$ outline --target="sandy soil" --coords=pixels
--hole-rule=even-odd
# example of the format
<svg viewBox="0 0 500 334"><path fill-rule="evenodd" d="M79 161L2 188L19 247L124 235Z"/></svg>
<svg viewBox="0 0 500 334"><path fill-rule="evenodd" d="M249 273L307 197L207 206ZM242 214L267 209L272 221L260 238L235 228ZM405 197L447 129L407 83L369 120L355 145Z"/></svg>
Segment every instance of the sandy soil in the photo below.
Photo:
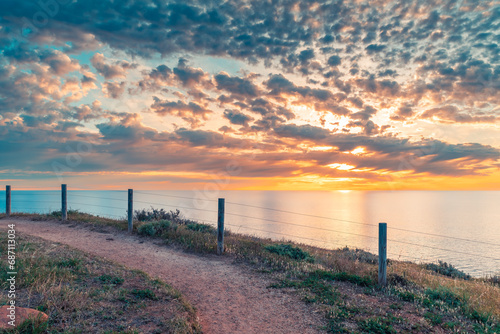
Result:
<svg viewBox="0 0 500 334"><path fill-rule="evenodd" d="M312 313L297 296L279 290L266 288L270 282L245 267L232 264L228 257L204 256L189 254L157 244L145 239L122 232L101 233L73 224L62 224L57 222L14 219L1 219L0 226L3 230L10 223L15 223L17 232L40 237L44 239L65 244L84 251L125 265L130 268L142 270L153 277L158 277L180 290L198 311L199 321L205 333L227 334L232 333L292 333L296 334L319 333L318 327L322 324L321 315Z"/></svg>

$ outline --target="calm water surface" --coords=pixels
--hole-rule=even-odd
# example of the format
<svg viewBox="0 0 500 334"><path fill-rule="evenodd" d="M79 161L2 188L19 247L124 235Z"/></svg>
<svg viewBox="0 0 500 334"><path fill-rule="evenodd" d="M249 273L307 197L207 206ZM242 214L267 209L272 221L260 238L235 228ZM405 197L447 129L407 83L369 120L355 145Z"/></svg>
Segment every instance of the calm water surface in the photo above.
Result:
<svg viewBox="0 0 500 334"><path fill-rule="evenodd" d="M263 191L223 191L211 197L198 194L192 191L134 191L134 209L155 207L169 210L179 208L185 217L199 220L216 225L217 215L217 197L224 197L226 201L226 226L232 231L277 239L293 240L326 248L356 247L377 253L378 222L388 223L388 253L391 258L416 261L432 262L438 259L448 262L463 270L476 276L487 275L500 272L500 191L355 191L307 192ZM118 191L68 191L69 208L113 218L126 218L127 193ZM48 212L60 209L60 191L12 191L12 211L25 212ZM6 203L3 190L0 194L0 203ZM0 212L5 212L4 204ZM421 232L417 233L402 230Z"/></svg>

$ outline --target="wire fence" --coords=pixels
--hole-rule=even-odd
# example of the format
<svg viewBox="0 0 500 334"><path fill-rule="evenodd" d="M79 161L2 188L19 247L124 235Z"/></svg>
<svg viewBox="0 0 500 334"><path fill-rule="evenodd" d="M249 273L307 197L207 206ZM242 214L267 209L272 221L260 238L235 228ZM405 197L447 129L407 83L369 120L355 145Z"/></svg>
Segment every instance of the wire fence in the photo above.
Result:
<svg viewBox="0 0 500 334"><path fill-rule="evenodd" d="M224 213L226 217L226 226L232 232L293 241L331 249L346 247L365 250L376 254L379 236L376 229L379 225L334 217L330 217L251 204L227 201L229 210ZM388 254L391 258L421 262L435 262L438 258L451 259L466 259L470 263L487 261L487 266L494 272L500 270L500 242L494 242L462 237L401 228L389 224L387 229L398 238L388 238L389 246ZM135 191L133 202L135 209L146 209L152 207L169 210L182 209L183 217L189 219L217 226L217 200L199 198L146 191ZM71 190L67 193L69 210L77 210L97 216L123 220L131 219L128 213L129 201L126 191L101 191ZM19 191L5 192L5 210L0 212L14 212L47 213L51 211L61 212L62 191ZM261 213L261 216L245 214L247 209ZM200 208L193 204L204 201L208 204ZM307 224L299 222L306 218L314 223ZM356 226L363 228L362 233ZM269 218L276 216L282 219ZM296 217L289 220L285 217Z"/></svg>

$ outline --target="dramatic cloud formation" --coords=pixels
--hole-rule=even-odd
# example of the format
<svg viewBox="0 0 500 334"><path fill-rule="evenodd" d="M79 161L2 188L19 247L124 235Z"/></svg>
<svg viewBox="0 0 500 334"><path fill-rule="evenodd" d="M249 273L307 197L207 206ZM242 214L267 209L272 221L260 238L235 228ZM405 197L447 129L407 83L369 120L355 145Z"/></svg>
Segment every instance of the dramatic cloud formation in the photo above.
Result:
<svg viewBox="0 0 500 334"><path fill-rule="evenodd" d="M366 1L271 1L165 1L143 0L98 2L80 0L0 1L0 179L17 179L24 187L35 182L58 182L60 177L71 176L83 185L86 174L132 173L139 181L141 173L164 172L173 187L190 187L190 180L172 172L196 173L197 181L210 180L231 162L239 165L239 176L232 179L233 187L321 189L450 188L457 177L470 180L467 188L498 188L500 184L500 8L495 1L447 0L409 2L388 0Z"/></svg>

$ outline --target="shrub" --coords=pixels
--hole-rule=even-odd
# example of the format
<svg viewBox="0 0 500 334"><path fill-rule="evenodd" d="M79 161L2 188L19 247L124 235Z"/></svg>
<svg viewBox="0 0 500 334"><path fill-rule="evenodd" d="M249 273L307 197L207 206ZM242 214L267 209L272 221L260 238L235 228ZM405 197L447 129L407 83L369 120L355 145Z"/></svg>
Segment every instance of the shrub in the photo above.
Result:
<svg viewBox="0 0 500 334"><path fill-rule="evenodd" d="M153 236L156 234L156 230L154 226L154 223L148 223L138 227L138 234L141 235L149 236Z"/></svg>
<svg viewBox="0 0 500 334"><path fill-rule="evenodd" d="M142 235L151 236L160 236L162 235L164 231L168 230L172 225L170 221L165 220L161 220L159 221L155 221L144 224L138 227L138 234Z"/></svg>
<svg viewBox="0 0 500 334"><path fill-rule="evenodd" d="M60 211L53 211L47 215L53 217L58 218L62 217L62 212Z"/></svg>
<svg viewBox="0 0 500 334"><path fill-rule="evenodd" d="M488 282L494 285L500 285L500 275L496 275L486 278L486 282Z"/></svg>
<svg viewBox="0 0 500 334"><path fill-rule="evenodd" d="M50 217L59 218L63 217L62 216L62 211L60 210L55 210L57 211L53 211L47 215ZM69 209L67 212L68 216L71 215L77 215L82 213L78 210Z"/></svg>
<svg viewBox="0 0 500 334"><path fill-rule="evenodd" d="M347 247L344 247L344 248L340 250L352 260L354 261L358 260L358 261L367 263L372 264L378 264L378 256L363 250L359 249L351 249Z"/></svg>
<svg viewBox="0 0 500 334"><path fill-rule="evenodd" d="M134 214L134 218L139 221L143 222L166 220L177 223L182 220L180 212L178 209L174 211L167 211L163 209L156 209L152 207L149 209L135 210Z"/></svg>
<svg viewBox="0 0 500 334"><path fill-rule="evenodd" d="M447 263L442 261L438 261L438 264L430 263L429 263L425 265L426 269L431 270L443 275L454 278L458 278L466 280L470 280L471 276L459 270L450 264Z"/></svg>
<svg viewBox="0 0 500 334"><path fill-rule="evenodd" d="M213 227L211 226L206 224L194 223L190 223L186 225L186 228L190 230L205 233L212 233L214 234L218 231Z"/></svg>
<svg viewBox="0 0 500 334"><path fill-rule="evenodd" d="M314 258L307 252L298 247L294 247L288 244L278 244L274 245L269 245L265 247L266 250L272 253L278 254L279 255L288 257L295 260L304 260L313 262Z"/></svg>

